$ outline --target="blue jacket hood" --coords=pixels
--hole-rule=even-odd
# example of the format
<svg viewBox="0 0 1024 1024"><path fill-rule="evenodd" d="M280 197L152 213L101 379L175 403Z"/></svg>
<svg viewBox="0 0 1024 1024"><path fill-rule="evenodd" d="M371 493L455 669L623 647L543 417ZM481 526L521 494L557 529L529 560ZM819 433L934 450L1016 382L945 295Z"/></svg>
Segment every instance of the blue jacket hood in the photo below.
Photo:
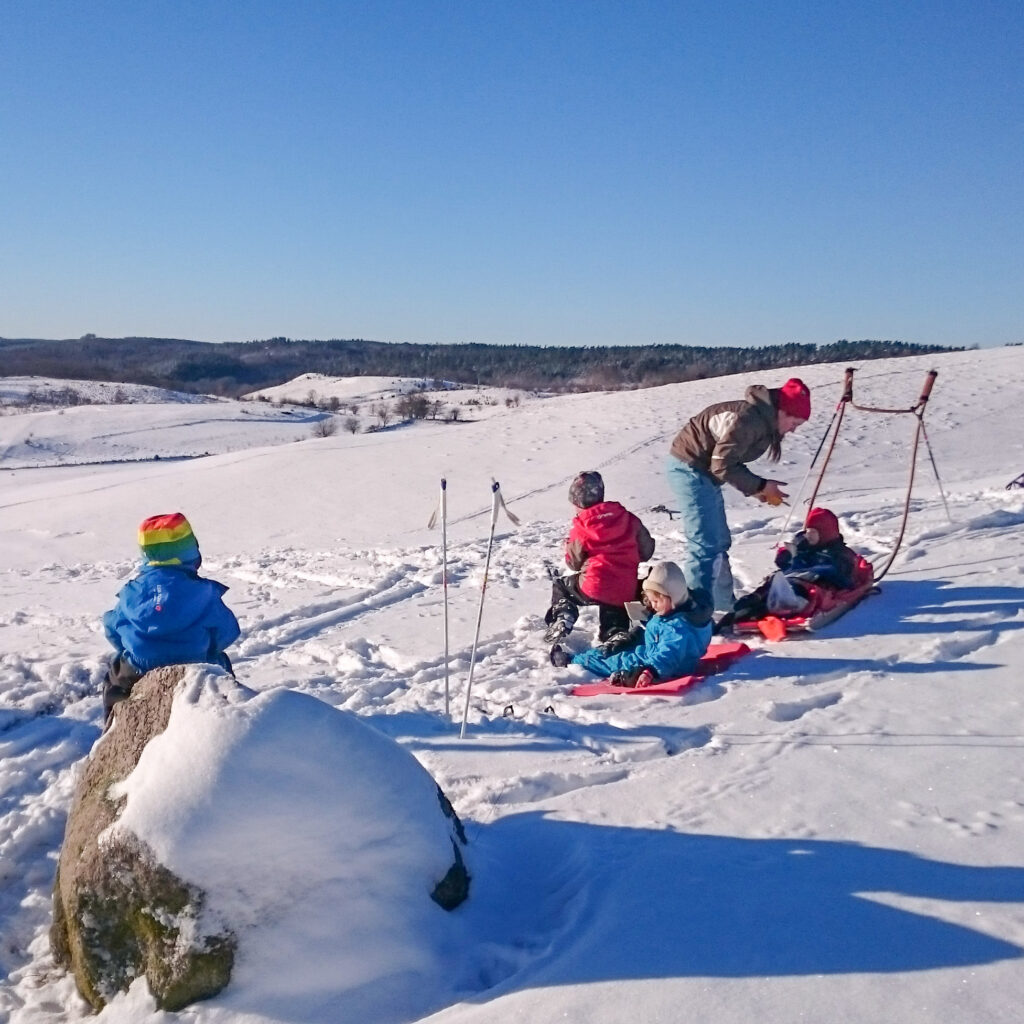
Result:
<svg viewBox="0 0 1024 1024"><path fill-rule="evenodd" d="M238 638L240 630L236 619L221 598L228 588L219 582L200 577L192 570L183 566L146 567L120 590L117 606L104 616L103 625L107 637L118 653L124 653L136 668L144 672L163 665L221 661L225 648Z"/></svg>

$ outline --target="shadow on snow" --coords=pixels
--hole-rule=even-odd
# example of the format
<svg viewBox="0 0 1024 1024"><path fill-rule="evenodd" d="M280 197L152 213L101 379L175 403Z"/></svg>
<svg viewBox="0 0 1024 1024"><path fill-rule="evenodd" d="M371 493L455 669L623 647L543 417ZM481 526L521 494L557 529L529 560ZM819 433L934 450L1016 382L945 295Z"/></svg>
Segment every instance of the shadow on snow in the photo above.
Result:
<svg viewBox="0 0 1024 1024"><path fill-rule="evenodd" d="M467 911L477 925L527 926L525 920L509 920L508 892L518 893L512 919L530 915L565 922L564 935L550 942L539 957L497 982L502 990L628 979L684 977L738 977L903 972L982 964L1022 956L1021 947L966 926L942 920L923 909L902 909L873 900L868 893L962 903L1024 903L1024 868L963 865L930 860L906 852L839 841L741 838L561 821L528 811L483 827L475 840L470 863L482 862ZM569 864L580 891L567 894L566 872L556 866ZM522 937L508 935L509 941L522 948ZM542 866L552 865L549 881Z"/></svg>

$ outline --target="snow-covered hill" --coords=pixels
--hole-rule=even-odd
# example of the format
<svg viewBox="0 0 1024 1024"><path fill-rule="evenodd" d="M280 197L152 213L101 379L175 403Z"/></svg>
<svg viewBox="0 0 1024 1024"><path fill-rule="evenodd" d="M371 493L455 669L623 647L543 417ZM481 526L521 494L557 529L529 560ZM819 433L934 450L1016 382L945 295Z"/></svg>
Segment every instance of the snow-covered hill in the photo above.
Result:
<svg viewBox="0 0 1024 1024"><path fill-rule="evenodd" d="M263 446L277 445L310 437L316 423L327 415L314 409L283 408L162 390L148 386L86 381L60 381L45 377L0 378L0 417L0 470L68 466L78 466L194 458Z"/></svg>
<svg viewBox="0 0 1024 1024"><path fill-rule="evenodd" d="M479 418L483 411L520 403L525 393L516 389L471 385L463 383L412 377L366 376L342 378L331 377L318 373L307 373L283 384L248 393L245 398L281 403L328 403L335 399L344 407L357 406L366 409L383 402L392 404L404 395L421 394L450 407L462 407L462 419Z"/></svg>
<svg viewBox="0 0 1024 1024"><path fill-rule="evenodd" d="M0 960L0 1009L18 1024L80 1020L84 1007L48 960L49 891L76 764L99 734L99 688L106 652L98 618L135 565L134 530L145 515L181 509L190 517L204 553L204 572L225 582L244 634L232 652L239 678L257 691L285 684L355 713L414 753L442 785L468 826L475 889L460 916L452 973L423 986L419 1006L391 999L384 964L369 963L360 949L338 949L337 980L316 978L317 1001L244 1006L232 992L178 1015L155 1013L140 989L111 1005L99 1020L207 1024L334 1020L324 990L376 969L381 999L360 1024L428 1019L437 1022L713 1020L718 1024L836 1020L869 1022L1016 1021L1024 994L1024 766L1024 705L1018 684L1024 659L1024 492L1003 487L1024 468L1024 348L863 363L854 380L859 405L911 408L931 367L940 372L924 421L947 501L943 501L926 448L919 455L906 536L881 592L819 636L768 646L680 698L577 699L568 695L581 670L553 671L540 635L549 577L572 513L565 490L580 468L600 469L610 496L638 512L656 537L658 558L680 557L683 543L671 517L652 508L672 502L662 471L670 439L687 417L712 401L739 397L748 382L780 383L788 373L708 380L633 392L550 397L495 404L487 420L330 437L287 436L283 410L260 402L81 407L0 417ZM848 542L884 564L900 532L914 417L849 411L818 500L839 513ZM765 575L787 514L726 493L738 576L751 585ZM787 442L778 475L798 490L841 396L842 365L795 370L813 387L813 419ZM467 738L457 739L487 548L493 478L522 525L499 518L489 572ZM427 528L443 476L448 482L451 717L446 717L440 530ZM72 463L119 457L121 464L38 469L41 449ZM596 620L584 612L571 643L587 644ZM206 436L210 457L182 461Z"/></svg>

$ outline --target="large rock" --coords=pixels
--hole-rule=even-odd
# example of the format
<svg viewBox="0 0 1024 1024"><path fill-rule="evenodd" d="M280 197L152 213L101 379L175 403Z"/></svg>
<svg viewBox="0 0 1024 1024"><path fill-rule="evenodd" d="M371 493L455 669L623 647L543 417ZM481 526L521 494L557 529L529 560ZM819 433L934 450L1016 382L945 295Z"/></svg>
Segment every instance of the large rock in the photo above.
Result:
<svg viewBox="0 0 1024 1024"><path fill-rule="evenodd" d="M198 924L203 916L205 893L197 886L183 881L158 862L152 850L130 832L106 832L117 818L125 800L111 798L110 788L130 776L148 742L168 726L174 691L186 671L182 665L152 671L136 684L132 699L116 706L114 728L95 746L78 783L60 855L54 894L54 918L50 940L56 961L73 972L80 993L96 1010L143 973L159 1007L174 1010L220 991L230 979L236 942L229 930L203 934Z"/></svg>
<svg viewBox="0 0 1024 1024"><path fill-rule="evenodd" d="M362 993L384 981L407 992L411 1000L444 961L444 946L453 937L437 907L452 910L468 896L469 876L463 857L464 831L451 805L429 774L404 749L360 720L308 695L282 689L256 694L212 666L175 667L151 672L136 685L131 698L116 707L113 726L93 749L76 792L58 867L51 942L57 961L71 970L84 997L97 1009L144 974L157 1006L171 1011L219 992L231 979L235 999L333 1000L336 1006L357 1006Z"/></svg>

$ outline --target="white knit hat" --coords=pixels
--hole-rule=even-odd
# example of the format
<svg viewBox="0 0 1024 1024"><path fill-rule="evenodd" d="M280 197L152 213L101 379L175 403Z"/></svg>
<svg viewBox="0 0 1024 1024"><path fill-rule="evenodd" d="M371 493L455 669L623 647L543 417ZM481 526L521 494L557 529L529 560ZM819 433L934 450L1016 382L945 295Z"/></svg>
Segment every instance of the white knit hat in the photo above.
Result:
<svg viewBox="0 0 1024 1024"><path fill-rule="evenodd" d="M683 572L674 562L664 561L655 564L642 585L644 591L653 591L666 596L672 601L673 608L680 605L687 599L689 592Z"/></svg>

